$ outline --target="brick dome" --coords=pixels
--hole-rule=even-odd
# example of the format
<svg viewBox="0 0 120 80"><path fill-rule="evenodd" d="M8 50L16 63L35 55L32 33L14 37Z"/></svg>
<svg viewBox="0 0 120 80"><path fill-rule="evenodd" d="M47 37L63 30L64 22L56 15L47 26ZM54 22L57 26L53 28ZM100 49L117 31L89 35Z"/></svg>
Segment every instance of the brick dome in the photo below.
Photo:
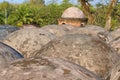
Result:
<svg viewBox="0 0 120 80"><path fill-rule="evenodd" d="M84 14L79 8L75 7L70 7L66 9L63 13L61 17L64 18L85 18L85 15Z"/></svg>

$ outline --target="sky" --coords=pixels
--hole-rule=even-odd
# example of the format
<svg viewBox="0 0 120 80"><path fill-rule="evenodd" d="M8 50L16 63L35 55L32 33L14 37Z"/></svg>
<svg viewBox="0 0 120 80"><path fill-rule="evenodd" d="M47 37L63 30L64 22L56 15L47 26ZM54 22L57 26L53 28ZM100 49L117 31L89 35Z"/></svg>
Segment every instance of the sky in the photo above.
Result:
<svg viewBox="0 0 120 80"><path fill-rule="evenodd" d="M21 3L25 1L26 0L0 0L0 2L6 1L14 3ZM77 2L77 0L72 0L70 1L76 4ZM45 0L46 3L48 3L52 0ZM63 0L56 0L58 3L62 1Z"/></svg>
<svg viewBox="0 0 120 80"><path fill-rule="evenodd" d="M14 3L21 3L25 1L26 0L0 0L0 2L6 1Z"/></svg>
<svg viewBox="0 0 120 80"><path fill-rule="evenodd" d="M21 3L25 1L26 0L0 0L0 2L7 1L13 3ZM101 0L92 0L92 4L94 4L100 1ZM77 4L77 0L70 0L73 4ZM52 0L45 0L45 3L47 4ZM63 0L55 0L59 3Z"/></svg>

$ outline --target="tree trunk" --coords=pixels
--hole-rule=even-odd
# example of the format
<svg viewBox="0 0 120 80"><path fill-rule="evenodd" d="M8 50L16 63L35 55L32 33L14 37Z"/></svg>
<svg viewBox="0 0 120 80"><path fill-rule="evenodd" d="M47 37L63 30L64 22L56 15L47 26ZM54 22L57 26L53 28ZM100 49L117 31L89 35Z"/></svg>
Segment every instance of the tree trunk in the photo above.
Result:
<svg viewBox="0 0 120 80"><path fill-rule="evenodd" d="M88 24L93 24L94 22L94 18L91 12L90 7L90 3L89 5L88 1L84 0L79 0L82 6L83 10L83 11L88 18Z"/></svg>
<svg viewBox="0 0 120 80"><path fill-rule="evenodd" d="M105 28L106 30L110 30L111 26L111 15L113 11L114 7L115 7L118 0L111 0L111 1L108 8L106 15L106 19Z"/></svg>

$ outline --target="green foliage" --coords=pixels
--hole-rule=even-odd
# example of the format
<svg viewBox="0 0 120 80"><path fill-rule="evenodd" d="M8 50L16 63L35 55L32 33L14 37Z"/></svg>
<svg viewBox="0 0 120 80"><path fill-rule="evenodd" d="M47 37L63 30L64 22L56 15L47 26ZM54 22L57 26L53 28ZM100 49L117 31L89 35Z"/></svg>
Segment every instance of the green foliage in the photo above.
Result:
<svg viewBox="0 0 120 80"><path fill-rule="evenodd" d="M106 12L108 8L108 4L105 5L105 4L98 3L96 6L95 15L94 13L95 19L95 23L96 25L105 26L105 23L106 19L105 21L106 17ZM119 24L120 26L120 8L119 10L120 6L120 3L118 3L115 8L114 11L113 11L111 16L112 18L111 26L112 26L110 30L113 30L119 27L120 27Z"/></svg>
<svg viewBox="0 0 120 80"><path fill-rule="evenodd" d="M69 7L73 6L74 5L70 3L70 0L63 0L62 4L59 6L63 9L62 10L64 10ZM64 11L62 11L62 12L63 12Z"/></svg>
<svg viewBox="0 0 120 80"><path fill-rule="evenodd" d="M32 7L28 4L24 4L19 6L18 7L18 8L9 15L8 19L8 23L12 25L22 26L24 24L29 24L33 22L33 18L35 14L34 15L34 11L36 11L36 9Z"/></svg>
<svg viewBox="0 0 120 80"><path fill-rule="evenodd" d="M44 5L44 0L29 0L31 1L35 1L35 4L31 3L33 2L28 2L21 4L9 4L8 2L4 2L0 4L0 24L6 24L6 21L8 25L22 26L24 24L36 24L40 26L42 26L50 24L57 24L57 20L61 17L63 11L67 8L71 6L72 6L74 5L70 3L69 0L64 0L62 4L53 3L46 5ZM6 10L7 12L4 11ZM40 4L37 4L38 3Z"/></svg>
<svg viewBox="0 0 120 80"><path fill-rule="evenodd" d="M113 12L111 16L112 16L112 29L115 29L120 27L120 3L118 3L116 7L115 7Z"/></svg>
<svg viewBox="0 0 120 80"><path fill-rule="evenodd" d="M6 22L8 17L14 9L13 5L12 5L7 2L3 2L1 3L0 4L0 24L7 24L7 22Z"/></svg>
<svg viewBox="0 0 120 80"><path fill-rule="evenodd" d="M102 5L97 6L94 13L95 21L95 23L93 24L98 25L104 27L105 25L105 20L106 22L105 18L106 14L107 6L100 4Z"/></svg>
<svg viewBox="0 0 120 80"><path fill-rule="evenodd" d="M51 4L45 7L40 9L40 13L38 15L40 16L38 17L42 19L42 21L40 25L42 26L50 24L57 24L57 19L61 16L61 12L59 11L61 11L58 5L56 4ZM43 11L43 9L44 9L44 10Z"/></svg>
<svg viewBox="0 0 120 80"><path fill-rule="evenodd" d="M5 18L4 13L1 9L0 12L0 24L4 24L4 20Z"/></svg>
<svg viewBox="0 0 120 80"><path fill-rule="evenodd" d="M32 3L30 4L35 4L44 5L45 3L45 1L43 0L28 0L28 2Z"/></svg>
<svg viewBox="0 0 120 80"><path fill-rule="evenodd" d="M28 2L21 4L11 4L7 2L4 2L0 3L0 24L6 24L18 26L22 26L24 24L36 24L40 26L42 26L50 24L57 24L58 21L57 21L61 16L64 10L68 8L69 7L74 6L76 6L71 3L70 4L70 0L62 0L64 1L60 4L56 3L56 1L55 0L51 0L51 3L47 5L44 4L44 0L28 0ZM105 24L105 18L106 12L108 5L104 5L100 3L99 3L95 6L90 6L91 11L92 15L95 17L95 23L94 23L95 25L104 26ZM111 30L112 30L119 27L120 23L120 3L118 3L112 14L112 26ZM78 7L81 9L82 9L80 5L75 5ZM36 1L33 3L29 1L31 1Z"/></svg>

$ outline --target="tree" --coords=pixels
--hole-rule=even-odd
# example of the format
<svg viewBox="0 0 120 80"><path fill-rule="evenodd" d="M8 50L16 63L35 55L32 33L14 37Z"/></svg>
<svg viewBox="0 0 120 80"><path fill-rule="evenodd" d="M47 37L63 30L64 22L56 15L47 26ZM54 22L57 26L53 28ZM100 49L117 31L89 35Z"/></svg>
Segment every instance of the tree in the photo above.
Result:
<svg viewBox="0 0 120 80"><path fill-rule="evenodd" d="M88 18L88 22L89 24L93 24L94 22L94 18L91 11L90 6L91 6L88 1L91 1L89 0L77 0L81 3L83 11L86 15Z"/></svg>
<svg viewBox="0 0 120 80"><path fill-rule="evenodd" d="M111 16L112 12L113 12L114 8L115 7L117 2L119 1L117 0L111 0L110 5L109 3L108 9L106 15L106 19L105 28L106 30L110 30L111 26L111 18L112 20Z"/></svg>

